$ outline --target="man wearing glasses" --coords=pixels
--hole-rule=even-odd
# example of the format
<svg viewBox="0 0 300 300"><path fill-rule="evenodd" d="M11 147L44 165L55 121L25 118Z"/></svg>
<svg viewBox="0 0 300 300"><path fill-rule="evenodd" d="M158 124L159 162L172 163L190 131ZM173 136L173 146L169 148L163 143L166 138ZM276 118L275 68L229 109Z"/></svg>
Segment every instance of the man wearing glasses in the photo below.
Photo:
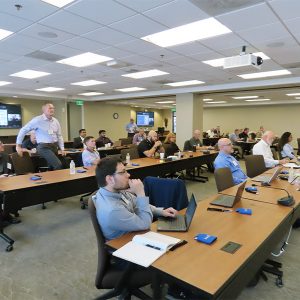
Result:
<svg viewBox="0 0 300 300"><path fill-rule="evenodd" d="M220 151L214 162L214 165L215 169L222 168L228 168L231 170L233 178L234 184L236 185L246 180L247 178L246 174L243 172L238 161L231 155L234 151L232 143L228 138L220 138L218 142L218 146Z"/></svg>
<svg viewBox="0 0 300 300"><path fill-rule="evenodd" d="M98 221L106 240L112 240L128 232L143 230L149 229L152 222L153 216L176 217L177 211L172 208L165 209L156 207L149 204L149 198L145 196L143 183L138 179L129 179L130 175L126 170L121 160L117 160L112 158L103 158L98 164L96 170L96 177L98 185L100 188L93 199L96 207Z"/></svg>

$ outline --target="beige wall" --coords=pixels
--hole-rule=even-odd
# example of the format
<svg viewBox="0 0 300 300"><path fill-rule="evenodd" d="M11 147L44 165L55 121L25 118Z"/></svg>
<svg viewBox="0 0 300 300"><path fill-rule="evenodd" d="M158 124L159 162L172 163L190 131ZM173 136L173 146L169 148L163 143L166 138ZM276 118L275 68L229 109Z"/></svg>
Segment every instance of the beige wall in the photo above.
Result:
<svg viewBox="0 0 300 300"><path fill-rule="evenodd" d="M21 99L17 98L18 99L4 100L0 99L0 102L4 103L15 104L21 104L22 114L22 124L24 125L28 122L34 117L41 114L41 107L46 102L38 100ZM64 139L67 139L67 129L66 106L66 102L62 100L58 100L56 101L51 101L54 103L56 111L55 116L60 122L62 129ZM13 135L17 135L20 129L0 129L0 136Z"/></svg>
<svg viewBox="0 0 300 300"><path fill-rule="evenodd" d="M240 107L212 108L204 108L203 130L207 130L211 128L215 128L217 125L221 125L221 132L227 132L231 133L236 128L250 127L250 131L257 131L262 124L266 130L271 130L280 136L283 132L288 131L292 132L294 139L293 145L296 146L296 138L300 136L300 123L299 119L300 111L300 105L280 105L264 106Z"/></svg>

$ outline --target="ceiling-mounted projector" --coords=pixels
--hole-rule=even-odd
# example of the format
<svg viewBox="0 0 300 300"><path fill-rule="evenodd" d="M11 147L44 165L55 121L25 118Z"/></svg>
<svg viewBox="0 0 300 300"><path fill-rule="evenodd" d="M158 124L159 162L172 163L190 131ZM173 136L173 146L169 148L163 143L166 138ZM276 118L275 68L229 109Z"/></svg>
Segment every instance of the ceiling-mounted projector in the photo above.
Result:
<svg viewBox="0 0 300 300"><path fill-rule="evenodd" d="M232 68L243 67L252 66L259 69L263 62L263 60L261 57L253 55L254 54L246 54L246 46L243 46L242 51L240 54L240 55L224 58L224 62L223 67L225 69Z"/></svg>

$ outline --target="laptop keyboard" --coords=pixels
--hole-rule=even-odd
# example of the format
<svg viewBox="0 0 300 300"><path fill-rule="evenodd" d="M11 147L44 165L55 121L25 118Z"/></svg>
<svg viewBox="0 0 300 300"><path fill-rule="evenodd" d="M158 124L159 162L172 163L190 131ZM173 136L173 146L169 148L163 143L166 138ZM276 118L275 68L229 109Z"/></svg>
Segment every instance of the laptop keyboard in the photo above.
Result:
<svg viewBox="0 0 300 300"><path fill-rule="evenodd" d="M183 216L178 216L175 218L169 218L161 222L161 227L167 226L170 229L180 229L184 230L186 227L185 221Z"/></svg>

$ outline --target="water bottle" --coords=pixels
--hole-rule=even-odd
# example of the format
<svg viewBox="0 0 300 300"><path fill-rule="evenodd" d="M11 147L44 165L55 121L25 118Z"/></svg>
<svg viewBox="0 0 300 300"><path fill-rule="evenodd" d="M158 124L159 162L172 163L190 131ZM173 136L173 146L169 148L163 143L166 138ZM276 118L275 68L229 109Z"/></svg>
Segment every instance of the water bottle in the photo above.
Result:
<svg viewBox="0 0 300 300"><path fill-rule="evenodd" d="M76 173L75 164L73 160L71 160L70 165L70 174L72 174L72 175Z"/></svg>
<svg viewBox="0 0 300 300"><path fill-rule="evenodd" d="M182 152L178 151L178 159L182 158L181 157L181 153Z"/></svg>
<svg viewBox="0 0 300 300"><path fill-rule="evenodd" d="M130 163L130 155L131 154L127 153L126 158L126 164L129 165Z"/></svg>
<svg viewBox="0 0 300 300"><path fill-rule="evenodd" d="M290 184L293 180L294 178L294 170L292 166L289 171L288 181Z"/></svg>

